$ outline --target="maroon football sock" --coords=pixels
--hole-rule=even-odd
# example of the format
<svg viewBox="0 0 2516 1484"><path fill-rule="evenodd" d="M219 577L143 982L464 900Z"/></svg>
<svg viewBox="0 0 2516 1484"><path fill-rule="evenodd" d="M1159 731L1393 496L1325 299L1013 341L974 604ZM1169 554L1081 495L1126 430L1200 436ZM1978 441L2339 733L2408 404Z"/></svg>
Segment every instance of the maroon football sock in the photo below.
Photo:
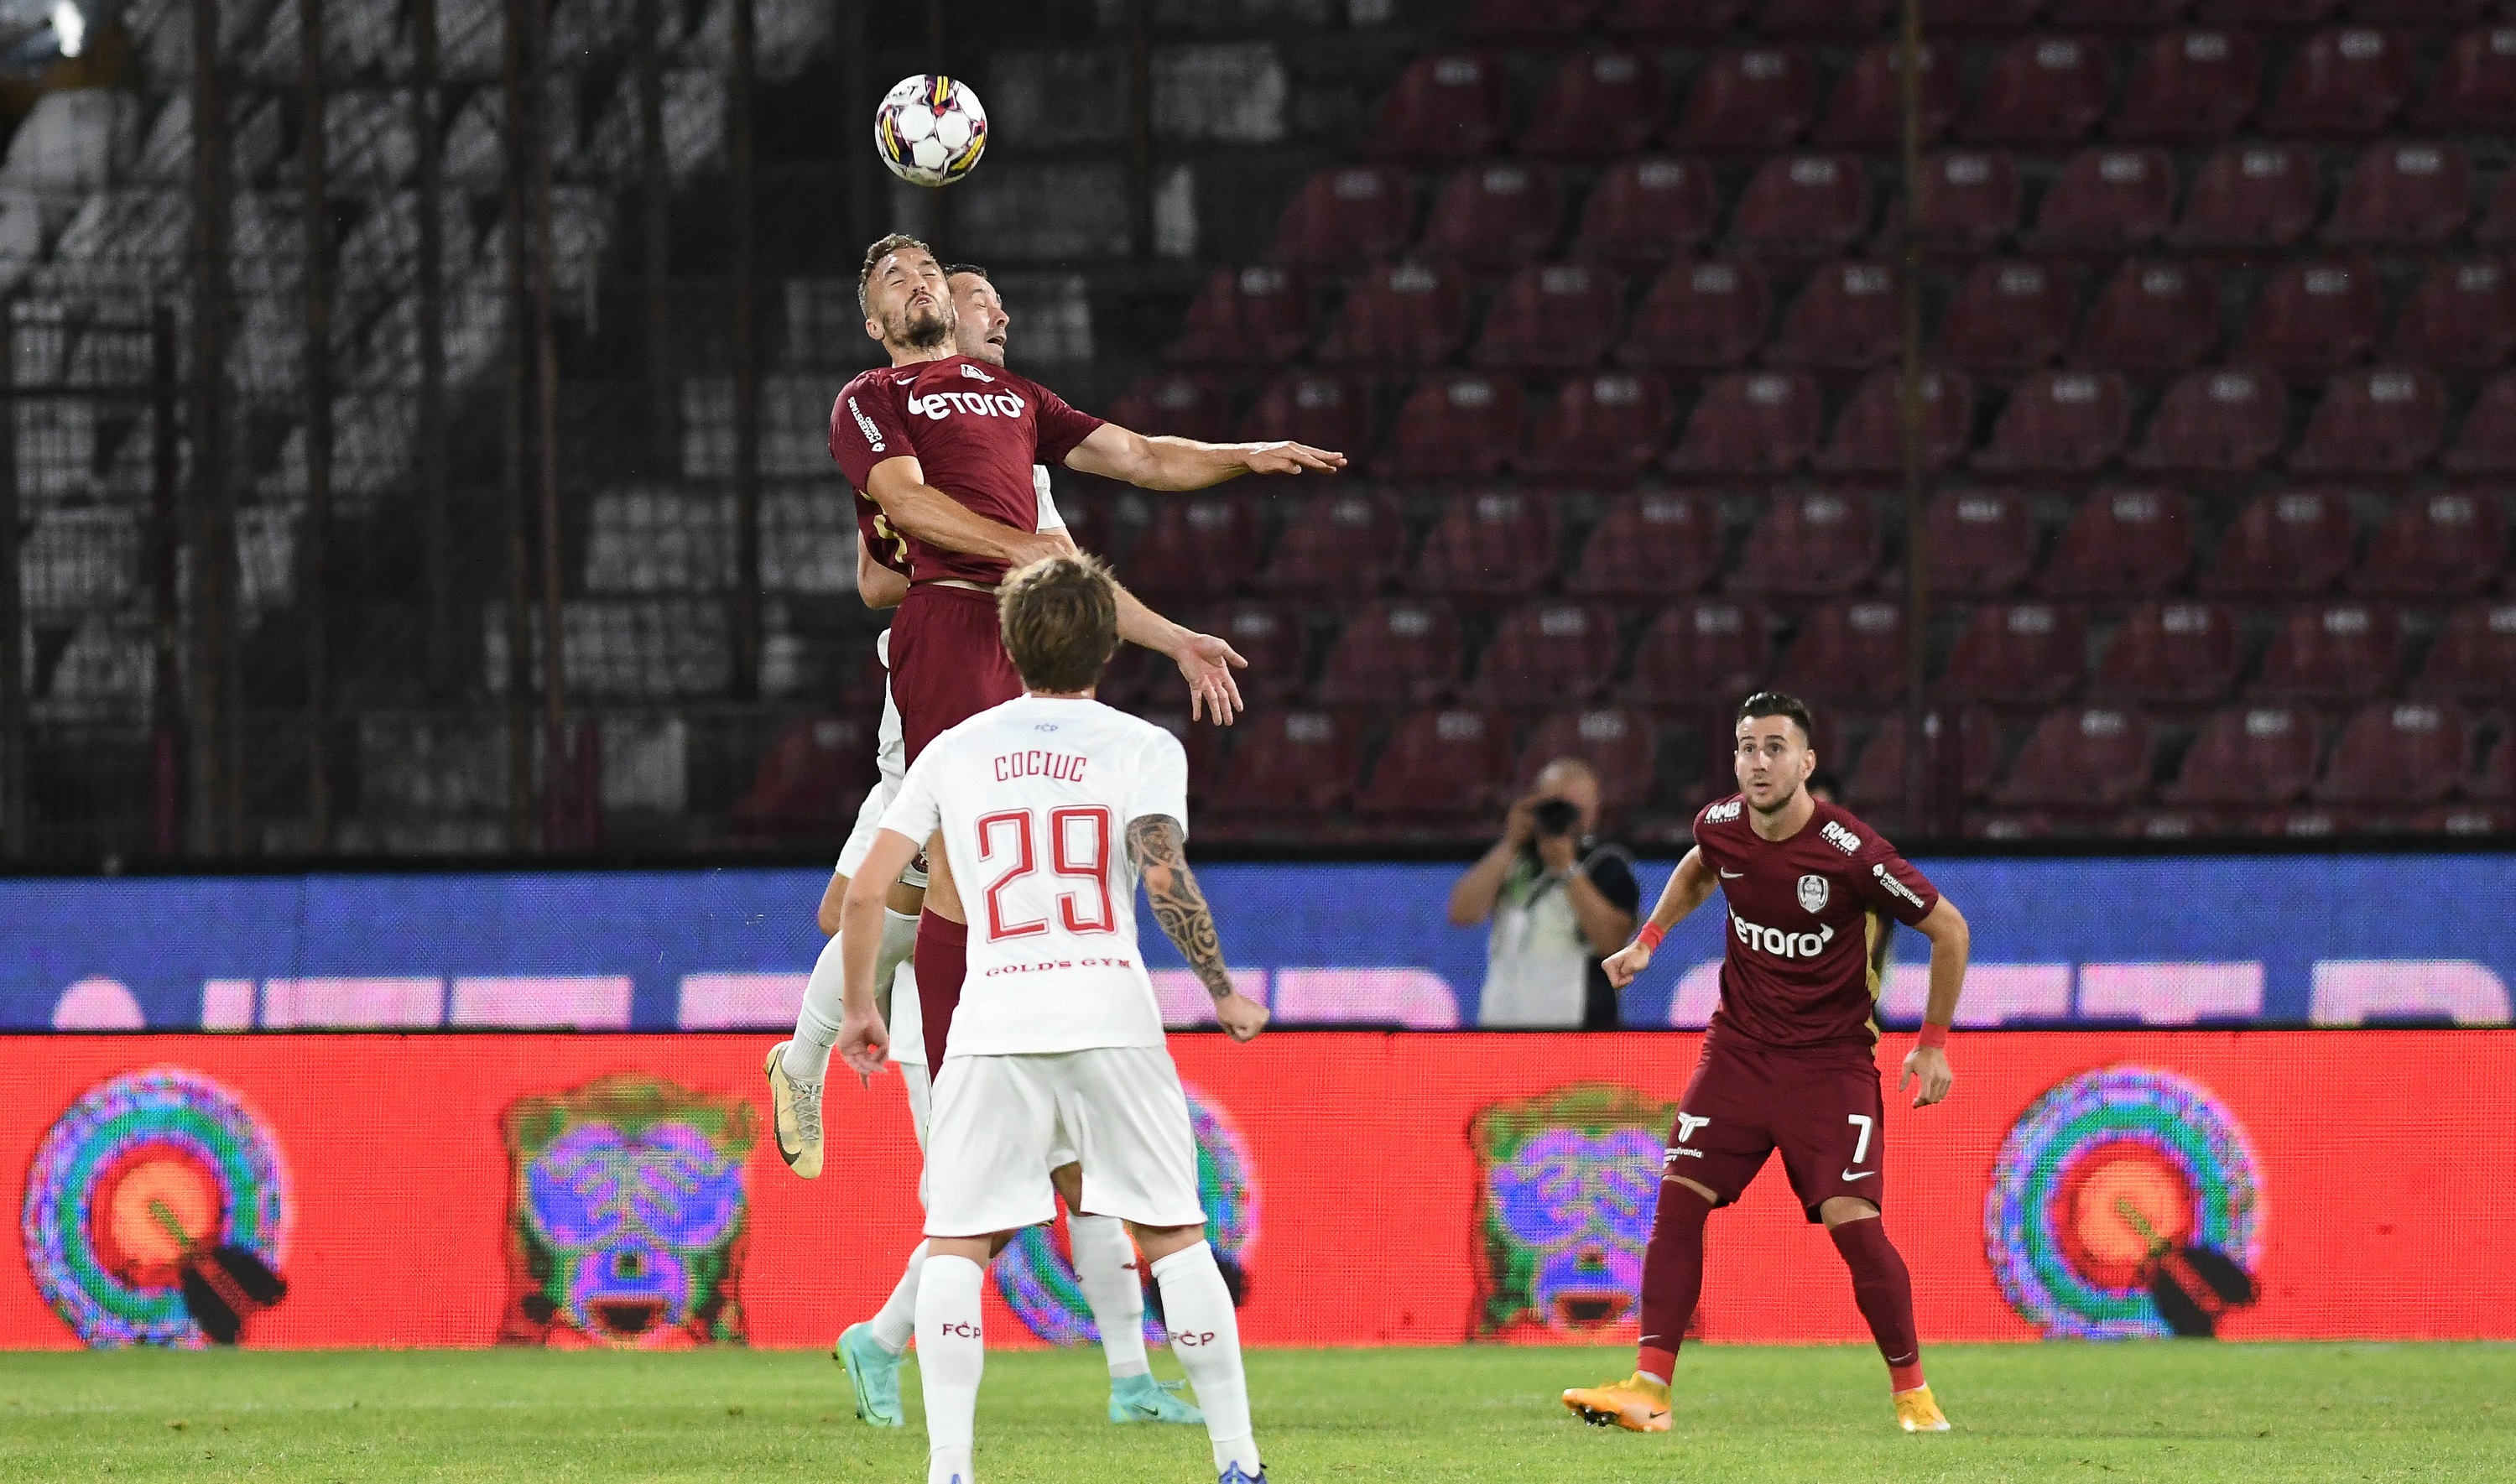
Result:
<svg viewBox="0 0 2516 1484"><path fill-rule="evenodd" d="M914 952L914 965L929 1075L940 1079L945 1055L950 1022L960 996L966 970L967 925L944 917L929 910L920 914Z"/></svg>
<svg viewBox="0 0 2516 1484"><path fill-rule="evenodd" d="M1924 1384L1914 1319L1908 1269L1876 1217L1846 1221L1828 1232L1851 1272L1855 1299L1891 1372L1891 1390L1902 1392Z"/></svg>
<svg viewBox="0 0 2516 1484"><path fill-rule="evenodd" d="M1657 1210L1645 1257L1638 1371L1666 1379L1673 1377L1676 1354L1697 1307L1702 1284L1704 1229L1712 1206L1698 1192L1671 1178L1660 1184Z"/></svg>

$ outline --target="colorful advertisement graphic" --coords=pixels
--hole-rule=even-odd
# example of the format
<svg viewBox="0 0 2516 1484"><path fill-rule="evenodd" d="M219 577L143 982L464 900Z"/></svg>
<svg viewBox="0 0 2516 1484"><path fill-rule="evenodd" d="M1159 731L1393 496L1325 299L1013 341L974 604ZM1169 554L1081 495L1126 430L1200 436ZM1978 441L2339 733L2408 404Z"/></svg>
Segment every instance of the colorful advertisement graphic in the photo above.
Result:
<svg viewBox="0 0 2516 1484"><path fill-rule="evenodd" d="M919 1233L918 1160L899 1078L832 1084L825 1172L806 1183L782 1166L761 1122L760 1038L727 1036L45 1037L0 1039L13 1090L0 1112L0 1166L22 1181L22 1234L0 1257L0 1345L194 1344L218 1338L182 1300L185 1263L250 1255L286 1284L283 1299L238 1318L246 1346L747 1343L818 1349L882 1303ZM1909 1268L1926 1340L2207 1333L2221 1339L2516 1337L2516 1232L2491 1205L2516 1164L2516 1031L2376 1032L2024 1032L1955 1037L1950 1101L1915 1111L1891 1090L1906 1038L1889 1038L1882 1209ZM1435 1344L1623 1336L1651 1203L1656 1121L1684 1086L1701 1039L1694 1035L1270 1034L1243 1047L1212 1034L1173 1037L1173 1053L1196 1100L1205 1191L1226 1250L1245 1271L1244 1338L1259 1345ZM1840 1259L1770 1166L1739 1203L1712 1215L1698 1334L1710 1342L1867 1342ZM1080 1303L1010 1269L985 1300L992 1343L1085 1338ZM314 1070L358 1067L357 1118L342 1118L338 1081ZM1059 1238L1026 1238L1033 1277L1061 1258Z"/></svg>

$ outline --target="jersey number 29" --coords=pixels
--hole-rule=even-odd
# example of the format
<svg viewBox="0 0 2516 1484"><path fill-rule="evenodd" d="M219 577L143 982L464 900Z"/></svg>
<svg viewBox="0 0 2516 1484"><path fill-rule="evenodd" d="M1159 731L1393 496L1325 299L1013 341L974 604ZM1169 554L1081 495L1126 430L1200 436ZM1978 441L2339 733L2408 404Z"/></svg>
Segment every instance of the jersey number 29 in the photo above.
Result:
<svg viewBox="0 0 2516 1484"><path fill-rule="evenodd" d="M1048 868L1054 875L1090 883L1090 891L1060 891L1056 901L1063 927L1069 933L1107 933L1116 929L1111 883L1112 814L1107 806L1063 807L1046 813ZM1035 837L1036 810L997 811L975 821L981 862L1004 860L1008 863L985 892L989 941L1024 938L1048 932L1051 926L1045 917L1009 922L1002 895L1009 887L1039 869Z"/></svg>

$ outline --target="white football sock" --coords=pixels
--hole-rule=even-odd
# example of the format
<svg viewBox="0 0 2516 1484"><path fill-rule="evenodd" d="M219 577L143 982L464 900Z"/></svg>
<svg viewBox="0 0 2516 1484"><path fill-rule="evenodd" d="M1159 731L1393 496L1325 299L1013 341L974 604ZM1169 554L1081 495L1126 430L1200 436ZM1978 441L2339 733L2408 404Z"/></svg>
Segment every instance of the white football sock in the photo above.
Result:
<svg viewBox="0 0 2516 1484"><path fill-rule="evenodd" d="M1165 1325L1175 1354L1188 1374L1207 1421L1217 1471L1236 1465L1254 1477L1263 1466L1253 1435L1236 1315L1228 1289L1208 1244L1200 1242L1153 1263L1152 1272L1161 1289Z"/></svg>
<svg viewBox="0 0 2516 1484"><path fill-rule="evenodd" d="M844 1012L844 966L842 949L844 935L832 935L823 946L811 972L797 1015L795 1030L782 1058L783 1070L791 1080L817 1082L824 1080L831 1053L840 1035L840 1022Z"/></svg>
<svg viewBox="0 0 2516 1484"><path fill-rule="evenodd" d="M983 1268L967 1257L945 1256L925 1262L916 1304L916 1328L920 1375L930 1445L929 1484L971 1484L976 1400L984 1370L985 1347L981 1329Z"/></svg>
<svg viewBox="0 0 2516 1484"><path fill-rule="evenodd" d="M1136 1263L1136 1251L1119 1218L1080 1214L1069 1211L1069 1244L1078 1283L1092 1312L1112 1379L1149 1374L1150 1368L1143 1334L1144 1299Z"/></svg>
<svg viewBox="0 0 2516 1484"><path fill-rule="evenodd" d="M874 982L879 993L892 985L896 971L913 958L919 916L914 913L904 915L886 908L883 930L877 949Z"/></svg>
<svg viewBox="0 0 2516 1484"><path fill-rule="evenodd" d="M884 1304L868 1323L872 1339L894 1357L903 1353L915 1332L916 1312L922 1274L930 1248L922 1240L909 1254L901 1279Z"/></svg>

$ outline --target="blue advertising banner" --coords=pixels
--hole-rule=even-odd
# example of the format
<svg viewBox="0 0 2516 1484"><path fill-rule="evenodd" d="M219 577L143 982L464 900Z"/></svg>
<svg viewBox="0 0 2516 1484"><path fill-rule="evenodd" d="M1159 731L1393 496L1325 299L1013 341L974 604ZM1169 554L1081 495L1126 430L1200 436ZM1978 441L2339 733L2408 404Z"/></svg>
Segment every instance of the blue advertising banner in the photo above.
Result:
<svg viewBox="0 0 2516 1484"><path fill-rule="evenodd" d="M13 880L0 883L0 1030L465 1028L726 1030L787 1026L821 940L811 919L827 875L810 868L689 871ZM1918 862L1974 924L1974 966L1959 1022L1978 1026L2507 1024L2516 952L2516 857L2397 856L1945 860ZM1215 865L1201 870L1235 972L1288 1024L1476 1025L1487 934L1449 925L1444 909L1456 865ZM1717 899L1678 928L1623 1005L1628 1027L1699 1026L1715 1002L1726 917ZM1928 946L1910 931L1897 935L1881 998L1889 1025L1917 1020ZM1141 912L1158 987L1176 1024L1195 1023L1206 997ZM1671 866L1662 861L1641 870L1646 903L1655 899Z"/></svg>

